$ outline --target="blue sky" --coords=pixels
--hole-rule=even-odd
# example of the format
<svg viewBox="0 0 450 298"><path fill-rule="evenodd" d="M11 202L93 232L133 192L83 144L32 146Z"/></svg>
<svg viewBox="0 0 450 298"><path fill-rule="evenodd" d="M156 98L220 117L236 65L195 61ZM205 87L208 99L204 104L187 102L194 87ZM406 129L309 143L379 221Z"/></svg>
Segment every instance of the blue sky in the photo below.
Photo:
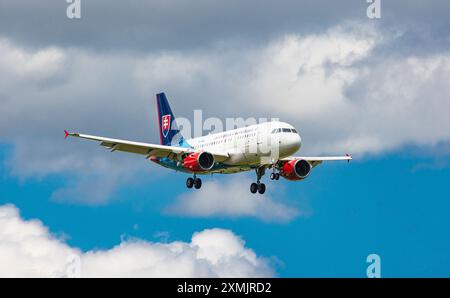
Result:
<svg viewBox="0 0 450 298"><path fill-rule="evenodd" d="M124 187L117 195L120 199L105 206L82 206L48 201L54 189L66 181L62 177L46 178L42 180L21 182L2 171L2 187L1 203L14 203L21 211L23 219L40 218L54 233L68 235L67 243L85 250L106 249L119 244L122 237L136 237L152 241L162 241L157 232L169 232L168 241L177 240L188 241L193 232L212 227L218 227L231 230L242 237L257 253L271 258L279 276L285 277L310 276L348 276L365 277L366 264L365 259L370 252L380 254L382 261L382 273L384 277L412 276L448 276L450 240L447 236L449 224L447 213L450 206L446 182L449 176L449 167L416 169L423 164L433 164L433 158L414 156L400 152L381 157L375 157L362 161L354 161L349 164L328 164L318 168L308 180L297 183L289 183L285 181L267 183L272 188L279 182L286 186L285 196L294 204L300 201L307 202L311 211L310 215L298 218L289 223L273 224L247 218L240 219L218 218L205 219L176 217L164 215L161 209L177 195L185 191L183 174L172 174L162 179L157 179L158 188L153 187L155 182L143 183L137 187ZM3 157L7 156L7 148L2 148Z"/></svg>
<svg viewBox="0 0 450 298"><path fill-rule="evenodd" d="M447 182L449 177L450 107L450 73L449 4L445 1L431 1L425 8L422 1L382 1L382 18L374 21L366 17L367 1L320 1L317 5L304 1L268 2L264 5L229 1L214 5L202 0L194 4L136 1L134 6L106 1L83 2L81 20L67 20L64 1L56 5L51 1L6 3L0 0L0 243L0 268L17 268L0 271L0 276L64 275L67 254L80 254L86 276L124 275L133 276L170 276L175 272L187 276L366 277L366 257L374 252L381 257L382 277L450 277L449 200ZM262 197L249 194L249 184L255 179L253 173L205 177L200 192L184 188L187 175L160 168L138 156L108 151L97 144L82 140L64 140L63 129L110 137L158 143L158 136L154 94L165 90L176 117L193 118L193 110L202 109L204 118L251 117L279 118L294 125L303 137L302 155L354 154L353 162L324 163L315 168L308 179L298 182L265 180L268 192Z"/></svg>

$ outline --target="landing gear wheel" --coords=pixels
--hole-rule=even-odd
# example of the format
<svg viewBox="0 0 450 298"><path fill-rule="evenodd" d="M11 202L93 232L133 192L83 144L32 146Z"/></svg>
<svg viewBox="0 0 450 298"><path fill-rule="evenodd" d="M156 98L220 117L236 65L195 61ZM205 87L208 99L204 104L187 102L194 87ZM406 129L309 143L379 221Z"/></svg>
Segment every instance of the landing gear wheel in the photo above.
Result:
<svg viewBox="0 0 450 298"><path fill-rule="evenodd" d="M266 187L264 183L259 183L261 184L257 185L258 189L258 191L260 194L264 194L264 193L266 189Z"/></svg>
<svg viewBox="0 0 450 298"><path fill-rule="evenodd" d="M253 194L257 192L258 190L258 184L254 183L252 183L250 187L251 194L252 192Z"/></svg>
<svg viewBox="0 0 450 298"><path fill-rule="evenodd" d="M202 180L199 178L195 178L194 182L194 186L196 189L200 189L202 185Z"/></svg>
<svg viewBox="0 0 450 298"><path fill-rule="evenodd" d="M271 173L270 175L270 179L273 180L279 180L280 176L280 174L278 173Z"/></svg>
<svg viewBox="0 0 450 298"><path fill-rule="evenodd" d="M187 177L186 184L187 188L192 188L194 185L194 179L190 177L188 179Z"/></svg>

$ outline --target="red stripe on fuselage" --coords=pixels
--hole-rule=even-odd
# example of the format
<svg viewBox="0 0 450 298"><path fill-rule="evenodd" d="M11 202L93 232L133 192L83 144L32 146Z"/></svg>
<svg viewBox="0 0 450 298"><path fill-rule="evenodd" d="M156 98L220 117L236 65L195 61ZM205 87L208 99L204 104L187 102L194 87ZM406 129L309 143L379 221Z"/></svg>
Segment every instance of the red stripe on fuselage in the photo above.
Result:
<svg viewBox="0 0 450 298"><path fill-rule="evenodd" d="M160 111L159 110L158 99L158 95L156 95L156 102L157 114L159 126L159 130L160 142L161 146L163 144L162 137L161 119Z"/></svg>

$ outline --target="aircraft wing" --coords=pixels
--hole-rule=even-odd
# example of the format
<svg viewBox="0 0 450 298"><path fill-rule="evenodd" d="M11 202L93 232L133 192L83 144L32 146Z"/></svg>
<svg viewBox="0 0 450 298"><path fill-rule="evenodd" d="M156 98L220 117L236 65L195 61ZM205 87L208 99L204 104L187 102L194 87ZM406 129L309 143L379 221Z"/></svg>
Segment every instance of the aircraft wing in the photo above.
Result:
<svg viewBox="0 0 450 298"><path fill-rule="evenodd" d="M293 160L302 159L307 161L310 162L313 167L314 167L320 164L325 161L340 161L347 160L348 162L353 159L352 158L352 157L349 153L344 156L333 156L315 157L295 156L288 157L281 160L279 161L289 161Z"/></svg>
<svg viewBox="0 0 450 298"><path fill-rule="evenodd" d="M109 138L84 134L76 133L72 133L65 131L65 138L70 137L68 136L86 139L100 142L100 145L105 147L111 150L111 152L120 151L143 155L147 157L168 157L172 159L176 159L176 156L182 154L187 154L197 152L191 148L183 147L171 146L131 141ZM221 162L225 160L229 157L228 154L210 152L214 157L217 162Z"/></svg>

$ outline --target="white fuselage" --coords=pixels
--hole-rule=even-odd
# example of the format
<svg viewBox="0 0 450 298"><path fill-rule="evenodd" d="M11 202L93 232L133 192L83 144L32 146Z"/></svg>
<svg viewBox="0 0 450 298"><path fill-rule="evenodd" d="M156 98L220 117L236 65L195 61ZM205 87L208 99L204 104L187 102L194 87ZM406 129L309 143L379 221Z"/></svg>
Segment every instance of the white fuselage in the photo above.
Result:
<svg viewBox="0 0 450 298"><path fill-rule="evenodd" d="M288 157L300 149L301 145L301 137L292 125L284 122L272 121L218 133L211 134L204 136L187 140L187 141L195 150L213 152L227 152L230 158L223 162L228 165L250 165L260 163L262 158L273 159L274 162L282 158Z"/></svg>

